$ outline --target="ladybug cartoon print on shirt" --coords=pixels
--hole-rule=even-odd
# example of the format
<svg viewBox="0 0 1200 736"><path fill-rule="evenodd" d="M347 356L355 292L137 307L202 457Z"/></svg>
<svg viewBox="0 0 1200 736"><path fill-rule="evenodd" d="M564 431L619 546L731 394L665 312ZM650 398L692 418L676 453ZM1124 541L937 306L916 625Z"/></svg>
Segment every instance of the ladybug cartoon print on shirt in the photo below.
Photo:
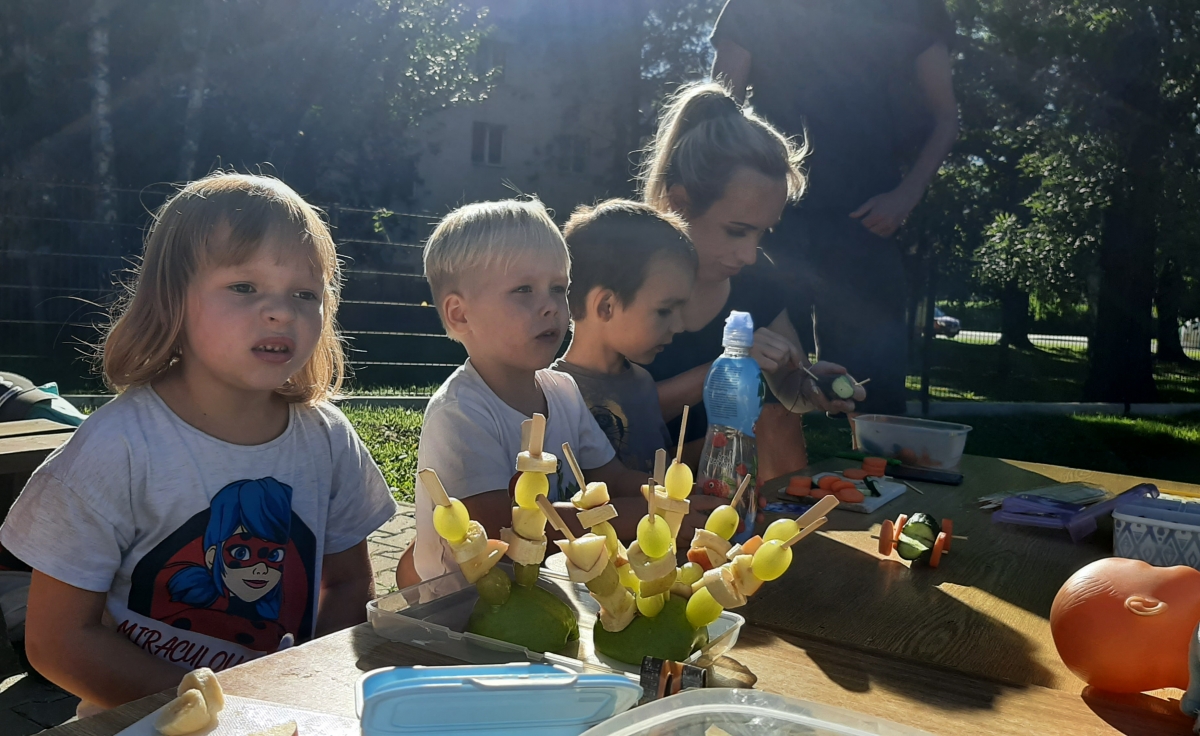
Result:
<svg viewBox="0 0 1200 736"><path fill-rule="evenodd" d="M298 643L309 638L313 617L315 544L312 533L291 508L292 488L272 478L231 482L213 497L210 508L192 517L139 562L132 577L128 608L176 628L219 638L258 652L275 652L290 634Z"/></svg>

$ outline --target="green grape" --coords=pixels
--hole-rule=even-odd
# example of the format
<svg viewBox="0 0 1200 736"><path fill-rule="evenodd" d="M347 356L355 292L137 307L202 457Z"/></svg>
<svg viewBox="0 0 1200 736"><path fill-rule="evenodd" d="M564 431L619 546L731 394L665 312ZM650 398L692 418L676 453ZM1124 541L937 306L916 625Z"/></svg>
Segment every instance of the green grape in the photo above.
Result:
<svg viewBox="0 0 1200 736"><path fill-rule="evenodd" d="M536 565L527 565L514 563L514 580L517 585L527 588L535 587L539 576L540 566Z"/></svg>
<svg viewBox="0 0 1200 736"><path fill-rule="evenodd" d="M630 565L626 564L618 568L618 574L621 585L630 590L636 594L640 589L640 580L637 578Z"/></svg>
<svg viewBox="0 0 1200 736"><path fill-rule="evenodd" d="M691 627L699 629L707 626L717 620L723 610L722 606L716 602L707 588L701 588L690 597L686 609L686 616Z"/></svg>
<svg viewBox="0 0 1200 736"><path fill-rule="evenodd" d="M637 539L643 554L652 559L657 559L669 553L672 541L672 537L669 526L666 521L648 514L639 523L637 529Z"/></svg>
<svg viewBox="0 0 1200 736"><path fill-rule="evenodd" d="M775 540L785 542L799 532L799 527L796 521L791 519L779 519L770 524L763 535L764 542Z"/></svg>
<svg viewBox="0 0 1200 736"><path fill-rule="evenodd" d="M481 599L492 605L502 605L508 600L511 590L511 581L507 574L497 567L493 568L476 582L477 591Z"/></svg>
<svg viewBox="0 0 1200 736"><path fill-rule="evenodd" d="M728 541L736 531L740 520L737 511L728 505L722 505L713 511L706 522L705 529Z"/></svg>
<svg viewBox="0 0 1200 736"><path fill-rule="evenodd" d="M523 472L517 480L514 493L517 506L528 509L535 509L539 508L536 501L538 495L548 495L549 485L547 476L541 473Z"/></svg>
<svg viewBox="0 0 1200 736"><path fill-rule="evenodd" d="M616 556L618 549L618 538L615 530L609 522L601 522L591 527L591 532L606 538L606 547L608 554L611 558Z"/></svg>
<svg viewBox="0 0 1200 736"><path fill-rule="evenodd" d="M640 597L640 595L636 597L636 604L640 613L648 618L652 618L656 616L661 612L665 605L665 595L661 593L647 598Z"/></svg>
<svg viewBox="0 0 1200 736"><path fill-rule="evenodd" d="M773 540L763 544L754 554L752 562L752 571L755 577L763 581L772 581L783 575L791 564L792 558L792 552L790 548L783 546L783 541Z"/></svg>
<svg viewBox="0 0 1200 736"><path fill-rule="evenodd" d="M689 561L679 568L678 581L686 584L690 586L702 578L704 570L701 566L694 562Z"/></svg>
<svg viewBox="0 0 1200 736"><path fill-rule="evenodd" d="M437 533L452 544L456 544L463 541L467 536L470 519L469 512L460 500L451 498L449 506L435 506L433 513L433 523Z"/></svg>
<svg viewBox="0 0 1200 736"><path fill-rule="evenodd" d="M677 500L686 499L691 493L694 482L694 478L690 467L680 462L673 462L665 474L665 485L668 496Z"/></svg>

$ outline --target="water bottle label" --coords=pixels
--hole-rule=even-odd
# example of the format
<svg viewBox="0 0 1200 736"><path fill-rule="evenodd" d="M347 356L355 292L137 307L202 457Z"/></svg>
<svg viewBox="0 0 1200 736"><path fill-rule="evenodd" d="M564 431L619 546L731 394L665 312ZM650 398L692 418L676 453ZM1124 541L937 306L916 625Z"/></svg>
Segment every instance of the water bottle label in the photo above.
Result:
<svg viewBox="0 0 1200 736"><path fill-rule="evenodd" d="M704 401L710 423L734 428L749 437L754 437L753 426L760 413L765 395L765 388L758 365L751 358L720 358L713 365L705 382Z"/></svg>

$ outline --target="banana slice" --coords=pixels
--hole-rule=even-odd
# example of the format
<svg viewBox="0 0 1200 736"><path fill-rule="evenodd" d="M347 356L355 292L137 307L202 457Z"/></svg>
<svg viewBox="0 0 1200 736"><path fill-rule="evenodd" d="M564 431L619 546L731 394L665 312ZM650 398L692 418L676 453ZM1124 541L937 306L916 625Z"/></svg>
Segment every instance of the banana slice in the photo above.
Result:
<svg viewBox="0 0 1200 736"><path fill-rule="evenodd" d="M526 539L515 533L511 528L506 527L501 529L501 540L508 544L507 554L514 563L540 566L544 560L547 541L544 534L540 540L532 540Z"/></svg>
<svg viewBox="0 0 1200 736"><path fill-rule="evenodd" d="M650 559L641 551L639 543L635 541L628 547L628 557L629 563L638 579L644 581L658 580L673 572L675 568L675 556L668 554L656 559Z"/></svg>
<svg viewBox="0 0 1200 736"><path fill-rule="evenodd" d="M481 523L475 520L470 520L468 527L467 535L463 541L450 544L452 554L456 562L461 564L476 557L481 554L486 552L488 539L487 534Z"/></svg>
<svg viewBox="0 0 1200 736"><path fill-rule="evenodd" d="M649 581L643 581L640 586L639 593L643 598L648 598L670 590L677 580L678 574L677 569L673 569L667 574L658 579Z"/></svg>
<svg viewBox="0 0 1200 736"><path fill-rule="evenodd" d="M516 470L520 472L530 472L548 474L552 474L557 472L557 460L556 456L550 453L544 452L537 456L533 456L528 451L524 451L518 454L516 464Z"/></svg>
<svg viewBox="0 0 1200 736"><path fill-rule="evenodd" d="M711 550L716 553L719 557L724 558L731 548L731 543L718 535L705 529L696 529L691 545L692 548L705 548Z"/></svg>
<svg viewBox="0 0 1200 736"><path fill-rule="evenodd" d="M214 717L225 707L225 700L222 688L214 672L208 668L198 668L185 675L177 690L177 695L182 695L190 689L197 689L203 695L209 717Z"/></svg>
<svg viewBox="0 0 1200 736"><path fill-rule="evenodd" d="M618 605L618 610L612 612L602 606L599 617L602 626L607 632L620 632L630 624L637 613L636 603L632 595L625 590L626 594Z"/></svg>
<svg viewBox="0 0 1200 736"><path fill-rule="evenodd" d="M612 503L607 503L602 505L582 511L577 514L577 518L581 526L589 529L603 522L607 522L619 515Z"/></svg>
<svg viewBox="0 0 1200 736"><path fill-rule="evenodd" d="M155 723L155 727L162 736L185 736L205 728L212 721L203 694L199 689L189 689L165 706L163 711Z"/></svg>

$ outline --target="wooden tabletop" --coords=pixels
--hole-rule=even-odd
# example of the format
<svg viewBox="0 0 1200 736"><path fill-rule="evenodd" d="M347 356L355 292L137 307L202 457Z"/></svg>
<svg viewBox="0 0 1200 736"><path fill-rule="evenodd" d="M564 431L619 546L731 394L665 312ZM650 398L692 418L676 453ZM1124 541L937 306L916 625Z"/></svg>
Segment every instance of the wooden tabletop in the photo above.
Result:
<svg viewBox="0 0 1200 736"><path fill-rule="evenodd" d="M774 634L750 627L744 630L741 640L722 666L743 669L758 677L757 687L786 696L833 705L916 727L934 734L993 734L1003 736L1055 735L1082 736L1122 733L1132 736L1163 736L1191 734L1191 721L1178 713L1177 704L1144 696L1122 700L1108 700L1033 686L1019 687L802 638ZM368 625L363 625L226 671L219 676L228 694L355 718L355 682L365 672L384 666L458 664L427 652L379 638ZM111 736L154 711L170 699L170 694L160 694L134 702L95 717L63 725L44 733L53 736Z"/></svg>
<svg viewBox="0 0 1200 736"><path fill-rule="evenodd" d="M872 515L834 510L821 530L799 544L790 570L778 581L764 586L741 612L749 622L778 630L1021 685L1037 685L1077 692L1084 686L1060 661L1050 635L1048 617L1053 599L1065 579L1084 565L1111 554L1111 533L1099 532L1083 542L1074 545L1064 531L993 523L988 512L979 510L978 497L1002 490L1027 490L1060 482L1082 481L1115 492L1124 492L1145 479L1038 464L965 456L962 486L914 483L925 495L910 490ZM878 554L879 522L916 511L954 520L955 541L937 569ZM814 465L806 474L855 466L850 460L830 460ZM1200 493L1200 486L1159 481L1160 488ZM787 482L783 478L764 486L769 499Z"/></svg>
<svg viewBox="0 0 1200 736"><path fill-rule="evenodd" d="M1074 546L1062 532L990 523L989 515L978 510L977 497L1001 490L1027 490L1057 481L1083 481L1120 493L1143 479L1035 464L966 456L962 487L917 484L925 495L910 491L872 516L835 510L822 530L799 544L791 572L765 587L741 611L750 622L725 665L746 668L763 690L852 709L941 734L1189 734L1192 722L1178 713L1178 702L1146 695L1115 699L1091 693L1059 661L1048 631L1049 606L1062 581L1082 565L1112 553L1100 537ZM220 676L228 693L354 717L354 683L361 673L384 665L455 664L439 656L381 639L365 625L227 671ZM918 511L954 519L957 540L937 571L879 556L875 538L880 520ZM167 702L169 695L160 694L49 732L55 734L110 736ZM1200 493L1200 486L1162 482L1160 489ZM812 473L853 465L835 459L813 467ZM786 481L767 484L768 493Z"/></svg>
<svg viewBox="0 0 1200 736"><path fill-rule="evenodd" d="M47 455L68 440L75 427L43 419L35 419L0 423L0 475L18 473L28 473L35 469Z"/></svg>

